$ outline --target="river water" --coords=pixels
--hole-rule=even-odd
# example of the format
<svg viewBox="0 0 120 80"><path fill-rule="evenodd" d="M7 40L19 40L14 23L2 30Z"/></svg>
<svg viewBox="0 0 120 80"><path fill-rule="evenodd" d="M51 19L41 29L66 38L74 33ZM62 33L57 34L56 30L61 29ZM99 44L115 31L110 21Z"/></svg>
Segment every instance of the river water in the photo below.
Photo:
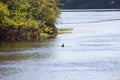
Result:
<svg viewBox="0 0 120 80"><path fill-rule="evenodd" d="M0 43L0 80L120 80L120 15L120 11L115 10L107 11L92 11L88 10L90 11L84 11L78 12L80 11L71 12L73 11L65 12L67 11L62 12L61 17L58 21L57 27L60 28L72 28L71 32L69 33L63 34L59 34L56 38L47 40L40 42L24 42ZM59 46L64 43L66 47L61 47Z"/></svg>

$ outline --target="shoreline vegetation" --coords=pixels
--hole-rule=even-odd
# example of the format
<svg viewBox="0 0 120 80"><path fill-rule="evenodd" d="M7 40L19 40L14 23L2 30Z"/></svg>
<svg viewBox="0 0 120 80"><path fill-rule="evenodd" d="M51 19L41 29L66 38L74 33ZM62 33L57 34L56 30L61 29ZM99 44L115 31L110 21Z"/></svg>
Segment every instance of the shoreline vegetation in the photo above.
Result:
<svg viewBox="0 0 120 80"><path fill-rule="evenodd" d="M71 33L73 29L74 28L58 28L58 34L64 34Z"/></svg>
<svg viewBox="0 0 120 80"><path fill-rule="evenodd" d="M56 22L59 17L60 13L60 9L57 6L58 4L56 0L23 0L0 0L0 42L13 41L36 41L44 39L51 38L55 37L57 34L57 29L55 25Z"/></svg>

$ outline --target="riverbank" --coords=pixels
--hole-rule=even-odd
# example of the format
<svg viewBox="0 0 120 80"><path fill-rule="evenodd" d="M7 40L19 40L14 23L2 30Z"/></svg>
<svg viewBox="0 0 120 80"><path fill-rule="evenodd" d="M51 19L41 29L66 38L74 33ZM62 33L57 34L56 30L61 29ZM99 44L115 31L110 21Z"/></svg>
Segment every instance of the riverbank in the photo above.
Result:
<svg viewBox="0 0 120 80"><path fill-rule="evenodd" d="M45 31L44 29L38 28L37 29L31 28L21 28L23 27L15 28L8 28L10 27L4 28L0 28L0 42L4 42L8 41L6 42L11 41L37 41L46 39L51 38L52 38L56 37L57 33L57 30L55 26L50 27L51 29L51 34L50 31Z"/></svg>

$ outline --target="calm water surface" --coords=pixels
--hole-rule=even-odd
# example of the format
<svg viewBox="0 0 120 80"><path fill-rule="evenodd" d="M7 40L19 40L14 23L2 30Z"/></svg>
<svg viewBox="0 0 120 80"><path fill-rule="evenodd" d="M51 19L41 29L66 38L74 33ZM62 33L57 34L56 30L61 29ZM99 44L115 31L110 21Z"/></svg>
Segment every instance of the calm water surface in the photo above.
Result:
<svg viewBox="0 0 120 80"><path fill-rule="evenodd" d="M8 43L0 43L0 80L120 80L120 27L120 12L115 10L111 11L94 11L86 12L88 11L82 12L62 12L61 17L58 22L57 27L59 28L63 27L67 28L71 28L74 29L70 32L72 33L58 35L55 39L46 40L41 43L42 42L30 42ZM63 48L59 46L64 42L65 46L64 48Z"/></svg>

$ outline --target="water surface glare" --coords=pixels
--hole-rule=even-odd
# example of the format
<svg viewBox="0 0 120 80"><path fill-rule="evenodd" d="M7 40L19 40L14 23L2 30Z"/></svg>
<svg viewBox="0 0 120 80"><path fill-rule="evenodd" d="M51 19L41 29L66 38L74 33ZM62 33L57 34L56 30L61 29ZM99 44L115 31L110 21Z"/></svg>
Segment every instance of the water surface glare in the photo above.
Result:
<svg viewBox="0 0 120 80"><path fill-rule="evenodd" d="M40 42L28 42L0 43L0 80L120 80L120 27L120 11L114 10L105 10L99 11L101 10L97 11L86 11L82 12L74 11L76 12L68 11L70 12L63 11L61 15L61 17L56 25L59 28L72 28L73 30L69 33L63 34L59 34L56 38L47 40ZM61 44L65 44L65 47L61 47Z"/></svg>

